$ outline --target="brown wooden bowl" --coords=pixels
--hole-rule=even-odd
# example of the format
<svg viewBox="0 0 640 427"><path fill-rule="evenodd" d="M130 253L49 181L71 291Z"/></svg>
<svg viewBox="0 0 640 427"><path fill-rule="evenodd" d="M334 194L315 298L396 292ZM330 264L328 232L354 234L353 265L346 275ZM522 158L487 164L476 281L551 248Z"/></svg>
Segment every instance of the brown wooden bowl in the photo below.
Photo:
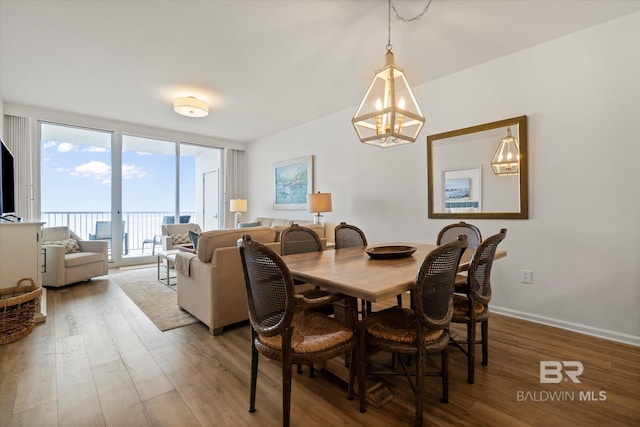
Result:
<svg viewBox="0 0 640 427"><path fill-rule="evenodd" d="M408 246L394 245L389 246L385 246L371 247L366 249L367 254L373 259L395 259L399 258L408 257L412 255L417 249L416 247Z"/></svg>

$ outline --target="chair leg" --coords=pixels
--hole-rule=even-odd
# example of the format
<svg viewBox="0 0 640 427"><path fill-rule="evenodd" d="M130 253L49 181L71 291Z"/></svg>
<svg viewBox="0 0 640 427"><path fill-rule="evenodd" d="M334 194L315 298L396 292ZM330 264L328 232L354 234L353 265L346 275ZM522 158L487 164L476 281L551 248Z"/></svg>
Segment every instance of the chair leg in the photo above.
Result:
<svg viewBox="0 0 640 427"><path fill-rule="evenodd" d="M282 386L283 394L282 398L283 408L283 427L290 427L291 398L292 382L292 365L293 367L291 349L291 337L293 329L290 329L282 334L282 358L281 362L282 366Z"/></svg>
<svg viewBox="0 0 640 427"><path fill-rule="evenodd" d="M357 368L358 388L360 411L362 413L366 412L366 380L365 376L366 372L366 331L362 325L358 328L357 353L356 364Z"/></svg>
<svg viewBox="0 0 640 427"><path fill-rule="evenodd" d="M403 294L398 294L397 297L397 307L401 307L403 306L402 295Z"/></svg>
<svg viewBox="0 0 640 427"><path fill-rule="evenodd" d="M468 377L467 382L473 385L474 381L474 369L475 357L476 337L475 339L476 331L476 321L470 321L467 325L467 341L468 373Z"/></svg>
<svg viewBox="0 0 640 427"><path fill-rule="evenodd" d="M448 357L449 359L448 350L448 346L443 349L441 353L442 383L442 400L444 403L448 403L448 391L449 387L448 380L449 375L448 374Z"/></svg>
<svg viewBox="0 0 640 427"><path fill-rule="evenodd" d="M356 373L356 368L357 364L355 363L356 357L357 348L354 347L352 351L351 351L349 355L350 359L349 368L349 380L347 398L349 400L353 400L354 396L354 384Z"/></svg>
<svg viewBox="0 0 640 427"><path fill-rule="evenodd" d="M482 351L482 365L486 366L487 364L488 366L488 320L485 321L481 323Z"/></svg>
<svg viewBox="0 0 640 427"><path fill-rule="evenodd" d="M424 349L419 346L418 351L416 365L415 392L416 408L415 415L414 426L423 426L423 394L426 369L426 357Z"/></svg>
<svg viewBox="0 0 640 427"><path fill-rule="evenodd" d="M283 427L288 427L290 424L291 388L292 385L291 364L282 362L282 373L283 401Z"/></svg>
<svg viewBox="0 0 640 427"><path fill-rule="evenodd" d="M251 358L251 380L250 403L249 412L251 413L255 412L256 386L257 382L258 364L259 357L258 352L255 346L254 341L255 332L252 330Z"/></svg>
<svg viewBox="0 0 640 427"><path fill-rule="evenodd" d="M315 373L314 364L310 364L309 367L309 377L311 378L315 378Z"/></svg>

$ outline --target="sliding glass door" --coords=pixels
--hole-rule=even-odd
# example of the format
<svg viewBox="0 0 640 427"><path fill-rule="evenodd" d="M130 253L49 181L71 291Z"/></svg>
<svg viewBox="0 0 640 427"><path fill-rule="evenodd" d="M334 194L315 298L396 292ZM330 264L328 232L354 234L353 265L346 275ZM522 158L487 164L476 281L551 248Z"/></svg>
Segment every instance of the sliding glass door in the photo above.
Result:
<svg viewBox="0 0 640 427"><path fill-rule="evenodd" d="M175 223L177 190L176 143L155 139L126 135L122 135L121 177L122 213L122 219L127 245L124 249L123 258L130 258L155 255L157 251L161 249L161 224Z"/></svg>
<svg viewBox="0 0 640 427"><path fill-rule="evenodd" d="M136 264L156 261L153 257L162 247L162 224L188 222L199 224L203 230L218 229L223 223L220 207L222 202L219 176L221 168L222 149L117 133L41 122L41 217L47 226L67 226L83 239L101 239L109 241L110 260L116 264Z"/></svg>
<svg viewBox="0 0 640 427"><path fill-rule="evenodd" d="M40 156L41 160L40 177L40 195L41 219L46 222L45 227L60 226L67 226L82 239L111 239L112 201L112 149L113 133L109 132L45 123L41 123L41 131ZM110 245L110 256L113 256L112 245Z"/></svg>

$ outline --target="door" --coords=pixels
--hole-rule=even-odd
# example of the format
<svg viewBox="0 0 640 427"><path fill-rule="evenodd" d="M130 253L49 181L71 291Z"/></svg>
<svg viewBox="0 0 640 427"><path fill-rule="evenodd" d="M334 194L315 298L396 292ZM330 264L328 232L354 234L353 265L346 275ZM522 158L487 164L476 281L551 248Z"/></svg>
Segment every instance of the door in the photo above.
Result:
<svg viewBox="0 0 640 427"><path fill-rule="evenodd" d="M45 223L45 227L66 226L82 239L88 240L111 237L111 229L109 225L106 235L100 228L102 224L112 224L112 155L113 133L104 131L42 122L40 126L40 155L41 159L40 176L40 196L41 218ZM113 255L111 240L109 251L110 261Z"/></svg>
<svg viewBox="0 0 640 427"><path fill-rule="evenodd" d="M203 173L203 196L202 194L204 211L204 230L220 229L219 222L220 218L219 211L219 170L211 170Z"/></svg>

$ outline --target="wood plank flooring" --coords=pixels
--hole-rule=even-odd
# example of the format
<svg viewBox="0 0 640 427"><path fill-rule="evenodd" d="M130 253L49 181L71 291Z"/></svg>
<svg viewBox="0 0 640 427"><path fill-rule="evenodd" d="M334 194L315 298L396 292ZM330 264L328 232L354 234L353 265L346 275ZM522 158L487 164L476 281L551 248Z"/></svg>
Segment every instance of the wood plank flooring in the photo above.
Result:
<svg viewBox="0 0 640 427"><path fill-rule="evenodd" d="M240 324L213 338L203 324L196 324L164 332L159 331L113 282L105 279L47 292L47 321L39 325L28 337L0 347L0 426L277 426L281 424L281 370L277 363L261 358L255 414L248 414L250 360L248 323ZM477 365L475 385L466 384L466 358L453 347L450 353L450 404L439 401L441 387L438 378L427 377L428 390L425 399L425 425L443 426L640 426L640 348L494 314L490 322L490 361L488 366ZM292 426L396 426L413 425L414 395L403 377L383 379L396 397L381 409L370 406L365 414L359 413L357 400L346 401L346 384L325 371L312 379L294 373L292 405ZM580 384L565 380L558 384L540 384L540 360L578 360L585 365ZM387 363L391 358L379 352L374 358L375 363ZM589 397L600 398L602 391L607 400L584 400ZM454 327L455 332L464 333L462 328Z"/></svg>

